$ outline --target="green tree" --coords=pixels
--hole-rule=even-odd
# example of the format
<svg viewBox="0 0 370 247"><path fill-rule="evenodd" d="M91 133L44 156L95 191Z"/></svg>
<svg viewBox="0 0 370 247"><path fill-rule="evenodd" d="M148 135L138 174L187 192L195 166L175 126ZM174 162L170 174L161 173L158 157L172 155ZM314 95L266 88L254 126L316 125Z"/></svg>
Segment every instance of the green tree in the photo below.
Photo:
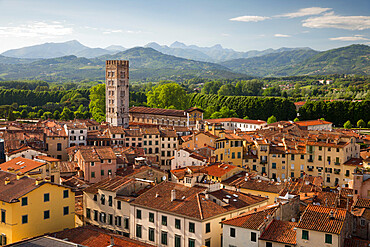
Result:
<svg viewBox="0 0 370 247"><path fill-rule="evenodd" d="M83 112L77 111L75 111L74 114L74 118L77 119L83 119Z"/></svg>
<svg viewBox="0 0 370 247"><path fill-rule="evenodd" d="M357 125L358 128L366 128L366 124L364 120L363 119L359 119L361 120L358 120Z"/></svg>
<svg viewBox="0 0 370 247"><path fill-rule="evenodd" d="M60 118L60 114L59 110L55 110L53 114L53 118L57 120Z"/></svg>
<svg viewBox="0 0 370 247"><path fill-rule="evenodd" d="M151 107L164 108L168 108L172 106L176 109L184 109L188 108L188 97L185 91L181 86L176 83L167 83L165 84L160 84L156 86L150 91L147 94L147 104Z"/></svg>
<svg viewBox="0 0 370 247"><path fill-rule="evenodd" d="M21 117L22 119L26 119L28 116L28 111L25 109L24 108L21 112Z"/></svg>
<svg viewBox="0 0 370 247"><path fill-rule="evenodd" d="M90 99L89 110L91 114L92 118L99 122L105 121L105 84L100 84L95 86L90 89Z"/></svg>
<svg viewBox="0 0 370 247"><path fill-rule="evenodd" d="M229 96L235 95L235 87L231 84L224 84L226 85L222 85L218 91L218 95Z"/></svg>
<svg viewBox="0 0 370 247"><path fill-rule="evenodd" d="M13 112L13 108L11 107L10 106L8 112L8 116L7 120L10 121L15 121L16 119L16 118Z"/></svg>
<svg viewBox="0 0 370 247"><path fill-rule="evenodd" d="M28 118L31 119L36 119L37 117L37 113L35 112L29 112L28 114Z"/></svg>
<svg viewBox="0 0 370 247"><path fill-rule="evenodd" d="M300 118L295 118L294 121L295 122L301 121L298 119Z"/></svg>
<svg viewBox="0 0 370 247"><path fill-rule="evenodd" d="M53 118L53 113L46 111L48 112L44 112L41 118L44 119L44 120Z"/></svg>
<svg viewBox="0 0 370 247"><path fill-rule="evenodd" d="M41 118L44 113L44 112L41 108L37 113L37 117L40 118Z"/></svg>
<svg viewBox="0 0 370 247"><path fill-rule="evenodd" d="M345 129L351 129L352 128L352 124L351 124L350 120L349 120L345 122L343 126Z"/></svg>
<svg viewBox="0 0 370 247"><path fill-rule="evenodd" d="M267 119L267 124L269 124L277 122L277 120L275 116L273 115L271 116Z"/></svg>
<svg viewBox="0 0 370 247"><path fill-rule="evenodd" d="M238 116L234 110L228 108L228 107L225 106L221 108L220 111L214 112L210 117L211 119L224 118L236 117Z"/></svg>
<svg viewBox="0 0 370 247"><path fill-rule="evenodd" d="M370 120L367 124L367 127L370 128Z"/></svg>
<svg viewBox="0 0 370 247"><path fill-rule="evenodd" d="M72 120L74 118L74 114L69 108L65 107L64 108L60 116L60 119L65 120Z"/></svg>

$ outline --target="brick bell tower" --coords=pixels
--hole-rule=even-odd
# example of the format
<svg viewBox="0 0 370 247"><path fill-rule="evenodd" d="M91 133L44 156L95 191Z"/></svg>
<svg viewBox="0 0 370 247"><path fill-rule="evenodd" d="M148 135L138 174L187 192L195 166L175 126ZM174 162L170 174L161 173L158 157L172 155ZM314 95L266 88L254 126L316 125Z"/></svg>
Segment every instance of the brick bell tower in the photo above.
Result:
<svg viewBox="0 0 370 247"><path fill-rule="evenodd" d="M110 123L113 126L124 126L126 129L129 125L129 61L123 60L106 60L106 121Z"/></svg>

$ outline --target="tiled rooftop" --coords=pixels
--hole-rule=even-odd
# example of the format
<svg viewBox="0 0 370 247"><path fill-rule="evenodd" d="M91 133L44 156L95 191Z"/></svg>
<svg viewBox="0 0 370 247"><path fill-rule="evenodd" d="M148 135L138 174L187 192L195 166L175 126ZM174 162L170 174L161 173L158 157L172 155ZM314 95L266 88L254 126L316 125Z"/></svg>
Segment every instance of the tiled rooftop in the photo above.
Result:
<svg viewBox="0 0 370 247"><path fill-rule="evenodd" d="M295 245L296 243L296 232L294 229L298 223L294 222L276 220L274 219L271 223L265 230L262 234L259 239L263 240L276 242Z"/></svg>

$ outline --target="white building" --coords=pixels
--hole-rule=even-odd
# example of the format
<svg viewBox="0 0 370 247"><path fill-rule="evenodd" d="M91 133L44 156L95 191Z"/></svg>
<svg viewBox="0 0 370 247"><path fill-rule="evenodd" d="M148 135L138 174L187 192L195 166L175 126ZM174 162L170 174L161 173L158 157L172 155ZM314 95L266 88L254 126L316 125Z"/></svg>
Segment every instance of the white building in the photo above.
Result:
<svg viewBox="0 0 370 247"><path fill-rule="evenodd" d="M223 129L228 130L236 130L238 129L242 131L253 131L257 129L261 129L263 127L267 125L267 122L260 120L241 119L239 118L222 118L220 119L208 119L204 120L206 124L213 124L217 123L222 125Z"/></svg>
<svg viewBox="0 0 370 247"><path fill-rule="evenodd" d="M75 146L86 146L87 142L87 132L88 128L85 123L81 122L74 121L72 122L68 122L64 124L64 128L68 136L68 147Z"/></svg>
<svg viewBox="0 0 370 247"><path fill-rule="evenodd" d="M181 246L197 247L203 245L210 247L217 247L221 246L222 232L221 221L238 215L241 213L254 208L266 205L267 199L262 197L245 195L238 192L233 192L227 191L207 193L205 188L197 187L190 187L166 181L149 190L138 197L131 203L130 218L130 237L135 239L158 246L180 247Z"/></svg>
<svg viewBox="0 0 370 247"><path fill-rule="evenodd" d="M25 146L25 147L6 153L5 154L6 161L12 160L13 159L17 157L21 157L29 159L33 159L37 156L47 156L47 153L33 148L28 146Z"/></svg>
<svg viewBox="0 0 370 247"><path fill-rule="evenodd" d="M171 161L171 170L172 170L189 166L201 166L206 164L207 160L207 158L200 155L195 152L185 148L184 149L180 149L176 151L174 157Z"/></svg>
<svg viewBox="0 0 370 247"><path fill-rule="evenodd" d="M315 120L299 121L294 123L300 127L300 128L308 130L332 130L332 127L333 123L331 122L326 121L318 119L319 120Z"/></svg>

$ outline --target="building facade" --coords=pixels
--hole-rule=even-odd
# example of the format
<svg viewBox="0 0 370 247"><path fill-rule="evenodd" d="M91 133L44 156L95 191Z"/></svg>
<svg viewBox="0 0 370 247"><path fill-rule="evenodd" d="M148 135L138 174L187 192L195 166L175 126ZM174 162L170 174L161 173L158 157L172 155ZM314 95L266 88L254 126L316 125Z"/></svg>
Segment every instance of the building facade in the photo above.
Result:
<svg viewBox="0 0 370 247"><path fill-rule="evenodd" d="M106 63L106 121L114 126L124 126L126 129L129 125L129 115L128 117L129 109L129 61L119 60L107 60Z"/></svg>

